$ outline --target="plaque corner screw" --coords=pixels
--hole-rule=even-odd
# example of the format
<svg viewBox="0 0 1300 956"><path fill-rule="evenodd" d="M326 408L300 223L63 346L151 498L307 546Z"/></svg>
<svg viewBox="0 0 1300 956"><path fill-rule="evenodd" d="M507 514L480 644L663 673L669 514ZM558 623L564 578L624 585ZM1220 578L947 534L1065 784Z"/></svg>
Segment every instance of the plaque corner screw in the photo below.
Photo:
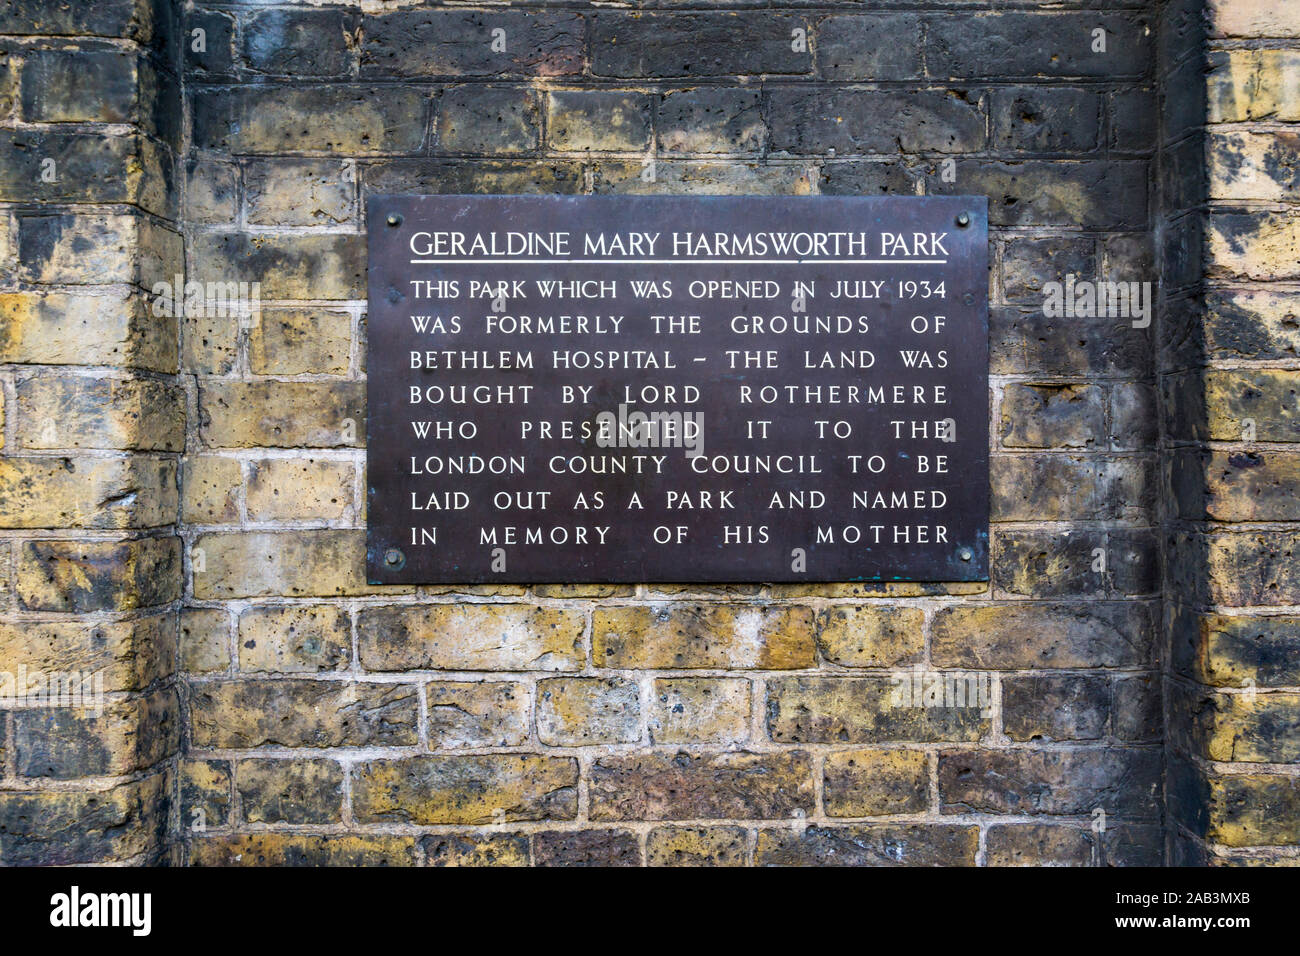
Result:
<svg viewBox="0 0 1300 956"><path fill-rule="evenodd" d="M388 215L386 221L388 226L392 227L396 227L401 225L403 218L400 214L394 213Z"/></svg>
<svg viewBox="0 0 1300 956"><path fill-rule="evenodd" d="M971 222L971 218L969 214L965 212L962 212L956 218L956 225L960 228L967 228Z"/></svg>
<svg viewBox="0 0 1300 956"><path fill-rule="evenodd" d="M383 560L386 566L391 570L399 570L405 565L405 555L399 548L390 548L385 551Z"/></svg>
<svg viewBox="0 0 1300 956"><path fill-rule="evenodd" d="M967 562L971 561L973 557L973 553L971 549L967 548L962 548L959 552L959 556L962 561Z"/></svg>

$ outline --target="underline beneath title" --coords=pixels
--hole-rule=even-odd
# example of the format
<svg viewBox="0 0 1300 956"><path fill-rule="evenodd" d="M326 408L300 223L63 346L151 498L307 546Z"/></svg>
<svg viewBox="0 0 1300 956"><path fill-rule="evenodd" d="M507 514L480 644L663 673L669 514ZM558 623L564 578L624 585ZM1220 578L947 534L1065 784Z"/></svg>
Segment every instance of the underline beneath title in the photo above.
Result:
<svg viewBox="0 0 1300 956"><path fill-rule="evenodd" d="M409 259L410 265L495 264L623 264L646 265L822 265L947 265L949 260L943 259L723 259L530 259L507 258L458 258L454 259Z"/></svg>

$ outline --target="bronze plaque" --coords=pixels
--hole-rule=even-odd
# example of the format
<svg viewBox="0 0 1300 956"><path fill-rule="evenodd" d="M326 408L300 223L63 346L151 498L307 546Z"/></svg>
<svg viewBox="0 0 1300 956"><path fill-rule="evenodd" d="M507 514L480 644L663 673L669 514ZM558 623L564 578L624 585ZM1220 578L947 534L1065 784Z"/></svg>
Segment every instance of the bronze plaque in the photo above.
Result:
<svg viewBox="0 0 1300 956"><path fill-rule="evenodd" d="M985 197L724 197L378 196L369 200L367 568L370 583L964 581L988 578L987 203Z"/></svg>

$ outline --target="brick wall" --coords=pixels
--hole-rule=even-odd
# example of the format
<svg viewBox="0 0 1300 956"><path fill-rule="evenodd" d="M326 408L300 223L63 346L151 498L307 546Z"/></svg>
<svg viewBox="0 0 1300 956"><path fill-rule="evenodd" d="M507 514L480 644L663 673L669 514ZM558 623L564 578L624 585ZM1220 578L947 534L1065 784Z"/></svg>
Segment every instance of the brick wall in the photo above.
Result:
<svg viewBox="0 0 1300 956"><path fill-rule="evenodd" d="M1167 103L1162 151L1168 165L1167 286L1172 291L1162 363L1168 475L1168 756L1171 860L1189 863L1268 863L1296 861L1298 789L1297 721L1300 680L1300 561L1296 557L1300 427L1296 282L1300 277L1300 218L1297 214L1297 67L1300 63L1300 8L1244 0L1212 0L1202 18L1199 3L1168 3Z"/></svg>
<svg viewBox="0 0 1300 956"><path fill-rule="evenodd" d="M1284 855L1298 833L1288 713L1296 713L1294 622L1236 612L1298 603L1287 511L1298 469L1274 443L1296 441L1294 323L1283 298L1297 272L1285 148L1298 96L1282 59L1294 17L1246 0L1216 3L1209 75L1199 2L927 3L655 6L205 2L160 11L117 0L72 17L57 3L26 0L0 29L0 136L41 138L0 158L4 333L0 659L112 664L114 710L86 721L9 712L0 741L0 860L172 859L192 863L1117 865ZM974 585L367 587L364 576L365 196L375 193L987 194L990 204L992 582ZM1151 329L1124 319L1047 319L1042 286L1065 277L1163 282L1163 315ZM261 319L158 316L140 291L177 272L182 243L187 279L261 283ZM989 681L991 707L890 707L891 674L915 667ZM48 152L86 170L57 187L28 174ZM130 56L130 77L87 84L105 49ZM1204 151L1205 117L1237 141ZM83 58L74 72L50 67L45 49ZM1238 417L1257 420L1256 444L1237 444ZM47 811L69 822L51 837L36 816ZM1260 693L1237 692L1249 672Z"/></svg>
<svg viewBox="0 0 1300 956"><path fill-rule="evenodd" d="M0 374L4 396L0 481L0 661L6 701L0 703L0 863L153 862L167 859L170 797L182 721L176 681L176 627L182 551L177 522L179 453L185 448L184 394L179 385L176 323L154 315L144 292L182 269L175 153L180 130L179 64L175 55L176 17L169 4L105 0L83 10L64 3L9 3L0 14ZM40 693L56 675L95 675L104 696L96 708L11 707L15 693Z"/></svg>

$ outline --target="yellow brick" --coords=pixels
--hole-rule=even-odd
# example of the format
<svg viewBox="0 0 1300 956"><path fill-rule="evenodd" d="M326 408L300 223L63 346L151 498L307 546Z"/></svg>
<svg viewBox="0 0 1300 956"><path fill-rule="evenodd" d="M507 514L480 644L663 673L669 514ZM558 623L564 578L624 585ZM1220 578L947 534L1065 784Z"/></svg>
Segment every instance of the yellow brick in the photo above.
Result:
<svg viewBox="0 0 1300 956"><path fill-rule="evenodd" d="M258 606L246 609L239 617L238 632L239 670L250 672L287 672L292 673L343 670L351 664L351 632L349 616L344 609L328 605L310 606L295 605L283 607Z"/></svg>
<svg viewBox="0 0 1300 956"><path fill-rule="evenodd" d="M328 310L263 308L259 321L249 333L249 350L250 368L255 374L286 375L309 373L342 374L348 372L351 341L351 315L346 312Z"/></svg>
<svg viewBox="0 0 1300 956"><path fill-rule="evenodd" d="M593 659L598 666L625 668L702 668L711 667L783 669L813 666L814 615L809 608L790 607L694 604L657 604L649 606L597 608L593 616Z"/></svg>
<svg viewBox="0 0 1300 956"><path fill-rule="evenodd" d="M237 524L239 520L239 495L243 485L242 464L237 459L211 455L198 455L183 459L183 521L193 524Z"/></svg>
<svg viewBox="0 0 1300 956"><path fill-rule="evenodd" d="M650 732L653 743L713 743L727 745L741 743L748 739L751 708L750 681L738 678L661 678L654 681L651 705Z"/></svg>
<svg viewBox="0 0 1300 956"><path fill-rule="evenodd" d="M294 458L290 459L263 459L250 462L247 489L247 516L251 521L338 519L351 515L354 497L354 469L351 463L325 459Z"/></svg>

